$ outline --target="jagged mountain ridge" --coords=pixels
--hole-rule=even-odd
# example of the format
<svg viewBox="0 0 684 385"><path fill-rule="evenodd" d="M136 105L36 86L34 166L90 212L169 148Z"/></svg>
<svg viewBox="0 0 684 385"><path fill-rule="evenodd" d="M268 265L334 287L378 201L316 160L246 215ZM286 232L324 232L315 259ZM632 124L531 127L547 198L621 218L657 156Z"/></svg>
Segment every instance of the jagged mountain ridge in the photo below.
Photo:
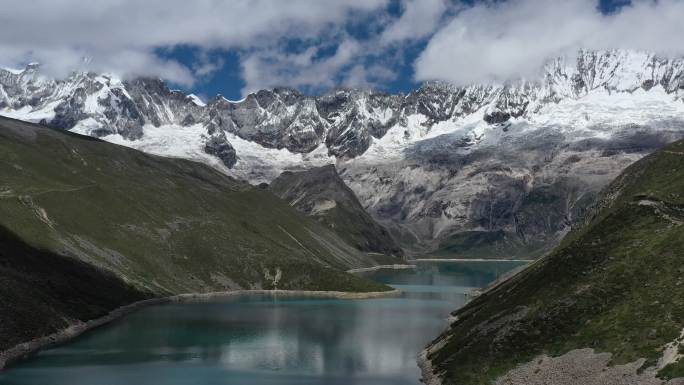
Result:
<svg viewBox="0 0 684 385"><path fill-rule="evenodd" d="M127 139L140 139L145 124L156 126L171 124L187 126L198 123L204 124L210 136L221 130L269 148L285 148L292 152L307 153L324 143L330 155L343 158L352 158L366 152L372 138L380 138L395 124L406 125L407 116L420 115L427 117L426 126L472 114L484 108L483 119L489 123L502 123L510 119L539 113L543 105L581 97L593 90L604 89L613 92L629 92L661 86L665 92L680 101L684 87L684 60L662 58L648 53L617 50L612 51L580 51L574 63L562 57L545 65L541 80L523 80L509 84L456 87L445 83L431 82L406 95L354 89L338 89L319 96L307 96L293 89L279 88L258 91L239 101L230 101L219 95L205 104L195 96L171 90L159 79L142 78L124 81L113 76L80 72L62 80L54 80L41 75L38 64L31 64L21 71L0 69L0 107L5 115L16 115L21 111L28 120L45 123L58 128L71 129L80 124L86 126L94 137L118 134ZM224 161L229 168L232 161Z"/></svg>
<svg viewBox="0 0 684 385"><path fill-rule="evenodd" d="M374 218L384 224L420 252L438 249L463 255L540 252L559 238L594 195L625 167L647 153L680 137L684 129L684 60L662 58L646 52L617 50L609 51L580 51L576 58L560 58L547 63L540 79L515 81L508 84L458 87L438 82L428 83L407 95L366 90L338 89L314 98L286 88L258 91L237 102L219 96L205 103L152 79L120 80L110 76L79 73L61 81L46 79L34 65L23 71L0 71L0 114L69 129L156 154L198 159L252 183L268 182L285 170L299 170L336 162L340 174Z"/></svg>

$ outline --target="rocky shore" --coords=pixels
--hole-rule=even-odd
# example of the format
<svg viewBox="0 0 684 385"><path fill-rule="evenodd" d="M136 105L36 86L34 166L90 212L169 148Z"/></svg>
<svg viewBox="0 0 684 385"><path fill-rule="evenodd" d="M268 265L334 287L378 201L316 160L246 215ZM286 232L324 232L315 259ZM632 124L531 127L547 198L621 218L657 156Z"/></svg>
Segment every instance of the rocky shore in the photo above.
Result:
<svg viewBox="0 0 684 385"><path fill-rule="evenodd" d="M439 349L442 345L440 341L433 341L430 346L426 347L419 355L417 361L418 366L421 371L421 377L420 381L426 385L441 385L442 383L440 378L434 371L432 363L428 358L428 354L435 349Z"/></svg>
<svg viewBox="0 0 684 385"><path fill-rule="evenodd" d="M435 372L431 361L428 359L428 355L432 352L440 349L445 343L444 337L440 336L441 339L437 339L431 342L426 348L422 350L417 359L418 366L421 370L421 382L427 385L442 385L441 377ZM410 260L410 262L431 261L508 261L531 262L511 270L481 289L475 289L466 295L471 299L480 295L500 285L531 266L535 261L521 260L489 260L481 259L477 260L453 259L422 259L418 260ZM455 322L458 318L450 314L448 319L450 323Z"/></svg>
<svg viewBox="0 0 684 385"><path fill-rule="evenodd" d="M576 384L593 385L680 385L684 384L684 379L674 379L669 381L657 378L657 367L643 368L644 359L621 365L611 365L611 353L597 353L591 348L573 350L557 357L550 357L546 355L542 355L529 362L519 366L497 379L495 385L572 385Z"/></svg>

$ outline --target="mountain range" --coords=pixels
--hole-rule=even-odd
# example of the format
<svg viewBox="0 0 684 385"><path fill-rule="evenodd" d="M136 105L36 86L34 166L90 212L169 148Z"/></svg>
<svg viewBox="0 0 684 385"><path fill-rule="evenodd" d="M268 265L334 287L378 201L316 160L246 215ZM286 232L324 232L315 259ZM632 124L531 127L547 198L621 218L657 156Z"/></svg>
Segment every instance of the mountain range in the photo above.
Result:
<svg viewBox="0 0 684 385"><path fill-rule="evenodd" d="M271 182L284 171L297 171L332 164L367 212L393 235L409 254L473 257L534 257L544 253L557 243L596 198L599 191L631 163L684 135L684 60L637 51L614 50L606 51L580 51L573 57L558 58L547 63L539 77L500 84L458 86L432 81L405 95L360 89L336 89L315 97L285 88L257 91L236 102L218 96L204 102L199 97L170 89L161 79L120 79L113 75L78 72L62 80L43 75L37 63L20 70L0 69L0 114L96 137L154 154L202 161L231 176L256 184Z"/></svg>

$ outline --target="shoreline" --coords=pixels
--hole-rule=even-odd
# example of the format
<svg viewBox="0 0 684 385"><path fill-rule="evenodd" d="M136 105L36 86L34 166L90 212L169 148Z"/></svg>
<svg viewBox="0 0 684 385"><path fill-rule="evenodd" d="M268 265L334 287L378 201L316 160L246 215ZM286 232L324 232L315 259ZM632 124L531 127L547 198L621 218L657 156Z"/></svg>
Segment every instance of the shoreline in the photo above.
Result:
<svg viewBox="0 0 684 385"><path fill-rule="evenodd" d="M189 293L143 300L119 307L114 309L104 316L87 321L79 321L53 333L42 337L38 337L0 352L0 371L6 370L7 366L47 348L68 342L84 333L122 318L148 306L172 303L186 303L207 301L214 299L250 294L269 294L283 296L298 296L302 295L325 298L348 299L369 299L397 295L401 291L397 289L380 292L353 292L331 291L283 290L239 290L203 293Z"/></svg>
<svg viewBox="0 0 684 385"><path fill-rule="evenodd" d="M446 338L449 338L445 334L450 329L448 325L439 335L438 337L421 350L417 358L417 364L421 372L421 377L420 382L426 385L442 385L441 373L436 373L432 362L428 357L429 354L442 348L446 343ZM520 266L509 271L497 279L486 286L479 289L474 289L480 291L474 298L483 294L491 290L508 281L519 274L530 266L535 260L489 259L477 259L478 262L487 261L505 261L528 262L527 264ZM447 320L450 325L458 319L457 316L450 315ZM449 259L449 261L474 261L471 259ZM423 259L423 261L441 261L438 259ZM468 296L472 296L469 292Z"/></svg>
<svg viewBox="0 0 684 385"><path fill-rule="evenodd" d="M415 263L418 262L526 262L530 263L536 261L533 259L496 259L474 258L422 258L416 259L407 260L407 262Z"/></svg>
<svg viewBox="0 0 684 385"><path fill-rule="evenodd" d="M409 269L413 269L418 267L413 264L393 264L391 265L381 265L363 268L350 269L345 272L350 273L355 273L375 271L383 269L392 269L396 270Z"/></svg>
<svg viewBox="0 0 684 385"><path fill-rule="evenodd" d="M433 370L435 370L431 360L427 357L433 350L438 349L442 347L444 343L442 340L435 340L422 350L419 354L417 358L417 365L421 371L421 375L420 382L426 385L442 385L442 381L438 374ZM438 339L442 337L440 336Z"/></svg>

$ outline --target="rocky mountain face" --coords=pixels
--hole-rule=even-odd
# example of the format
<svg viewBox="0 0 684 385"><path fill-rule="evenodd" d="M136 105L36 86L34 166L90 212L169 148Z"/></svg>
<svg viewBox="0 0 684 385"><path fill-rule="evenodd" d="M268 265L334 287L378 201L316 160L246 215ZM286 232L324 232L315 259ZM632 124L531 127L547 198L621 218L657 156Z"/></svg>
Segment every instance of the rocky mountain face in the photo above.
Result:
<svg viewBox="0 0 684 385"><path fill-rule="evenodd" d="M359 250L367 252L398 256L402 254L401 249L386 229L373 220L371 216L366 212L352 191L339 176L333 164L298 172L284 172L268 186L269 190L289 203L298 210L318 220ZM396 263L402 262L397 258Z"/></svg>
<svg viewBox="0 0 684 385"><path fill-rule="evenodd" d="M407 95L355 89L338 89L314 98L286 88L258 91L237 102L218 96L205 103L194 96L170 90L158 79L121 80L109 75L77 73L63 80L46 79L35 64L23 70L0 70L0 114L67 129L161 155L197 159L252 183L270 182L284 170L300 170L332 163L369 213L401 239L414 251L466 256L527 256L541 253L560 238L599 190L625 167L646 154L682 136L684 129L684 60L665 58L643 52L617 50L609 51L580 51L575 57L550 60L539 77L503 84L457 86L441 83L428 83Z"/></svg>
<svg viewBox="0 0 684 385"><path fill-rule="evenodd" d="M585 219L568 234L554 251L507 280L495 284L453 314L449 328L422 353L424 383L433 385L538 384L647 384L670 385L681 384L684 373L684 293L681 289L684 255L684 141L678 141L634 163L605 188Z"/></svg>

